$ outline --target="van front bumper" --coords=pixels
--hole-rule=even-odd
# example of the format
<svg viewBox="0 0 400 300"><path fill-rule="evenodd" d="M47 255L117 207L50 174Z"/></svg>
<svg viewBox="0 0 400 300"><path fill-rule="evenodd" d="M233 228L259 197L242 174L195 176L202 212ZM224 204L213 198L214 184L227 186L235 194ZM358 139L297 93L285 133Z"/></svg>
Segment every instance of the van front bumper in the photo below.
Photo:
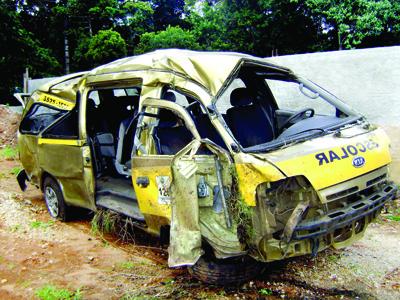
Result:
<svg viewBox="0 0 400 300"><path fill-rule="evenodd" d="M307 219L300 222L297 225L294 229L291 241L299 241L307 239L317 240L320 237L332 234L335 241L335 233L342 229L346 229L356 233L363 230L365 228L356 228L358 225L364 227L374 219L387 201L395 198L397 190L397 185L390 183L383 186L380 190L366 197L343 208L334 210L323 216L311 220ZM365 221L364 223L360 225L360 221Z"/></svg>

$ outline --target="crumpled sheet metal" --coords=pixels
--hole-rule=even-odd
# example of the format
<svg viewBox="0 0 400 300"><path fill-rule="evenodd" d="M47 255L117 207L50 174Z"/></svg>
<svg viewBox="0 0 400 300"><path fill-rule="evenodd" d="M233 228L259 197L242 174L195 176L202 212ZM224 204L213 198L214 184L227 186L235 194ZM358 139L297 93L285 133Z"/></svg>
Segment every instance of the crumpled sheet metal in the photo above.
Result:
<svg viewBox="0 0 400 300"><path fill-rule="evenodd" d="M195 264L203 253L202 246L202 238L208 241L213 248L216 256L220 258L235 256L243 254L241 247L236 234L236 225L229 229L225 225L225 217L223 213L215 213L212 207L199 208L197 189L196 168L192 159L200 146L205 141L194 140L178 153L174 158L172 162L172 175L173 179L171 187L172 196L171 207L171 221L169 255L168 263L170 267L175 267ZM230 186L232 179L229 171L230 159L227 155L215 147L205 142L207 148L219 157L225 167L222 174L224 186Z"/></svg>
<svg viewBox="0 0 400 300"><path fill-rule="evenodd" d="M193 265L200 257L203 253L201 246L201 234L199 222L199 208L197 194L197 189L195 171L190 174L181 171L185 164L181 159L185 154L193 149L197 148L201 145L198 140L194 140L179 152L174 158L172 162L172 174L173 180L171 188L173 198L171 202L171 219L170 240L168 264L171 267L176 267L184 265Z"/></svg>
<svg viewBox="0 0 400 300"><path fill-rule="evenodd" d="M164 49L137 56L124 58L96 68L88 74L89 78L95 76L104 75L112 77L112 73L125 73L131 71L142 71L151 70L175 73L191 79L199 83L205 87L215 96L232 71L242 58L249 58L262 61L261 59L249 56L244 54L223 52L205 52L174 49ZM153 76L159 76L155 72Z"/></svg>

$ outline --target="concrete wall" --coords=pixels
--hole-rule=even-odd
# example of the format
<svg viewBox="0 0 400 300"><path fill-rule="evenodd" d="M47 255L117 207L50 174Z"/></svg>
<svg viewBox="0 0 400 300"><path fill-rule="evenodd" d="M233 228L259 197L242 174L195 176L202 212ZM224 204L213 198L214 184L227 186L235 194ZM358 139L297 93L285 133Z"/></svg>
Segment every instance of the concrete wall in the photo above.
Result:
<svg viewBox="0 0 400 300"><path fill-rule="evenodd" d="M58 77L49 77L47 78L33 79L29 79L28 82L28 93L32 93L33 91L37 89L42 85Z"/></svg>
<svg viewBox="0 0 400 300"><path fill-rule="evenodd" d="M400 183L400 46L388 47L355 50L337 51L268 58L271 62L288 67L297 73L319 84L331 92L367 117L372 122L382 126L392 140L392 151L393 161L391 169L393 179Z"/></svg>

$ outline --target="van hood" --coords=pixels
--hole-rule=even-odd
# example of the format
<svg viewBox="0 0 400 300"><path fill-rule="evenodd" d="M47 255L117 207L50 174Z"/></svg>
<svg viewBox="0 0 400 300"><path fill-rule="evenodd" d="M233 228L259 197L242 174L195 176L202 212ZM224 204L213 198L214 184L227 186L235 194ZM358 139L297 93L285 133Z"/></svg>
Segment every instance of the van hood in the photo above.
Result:
<svg viewBox="0 0 400 300"><path fill-rule="evenodd" d="M356 126L334 133L310 140L268 153L259 155L273 164L283 173L288 177L301 175L305 176L316 190L322 189L364 174L390 163L391 159L389 148L389 140L383 129L365 129L361 126Z"/></svg>
<svg viewBox="0 0 400 300"><path fill-rule="evenodd" d="M238 153L234 157L238 180L242 197L249 206L256 206L256 189L262 182L273 182L295 176L304 176L317 191L329 187L370 172L390 163L391 159L389 149L389 140L383 129L366 129L361 124L337 132L318 137L296 144L291 144L268 153Z"/></svg>

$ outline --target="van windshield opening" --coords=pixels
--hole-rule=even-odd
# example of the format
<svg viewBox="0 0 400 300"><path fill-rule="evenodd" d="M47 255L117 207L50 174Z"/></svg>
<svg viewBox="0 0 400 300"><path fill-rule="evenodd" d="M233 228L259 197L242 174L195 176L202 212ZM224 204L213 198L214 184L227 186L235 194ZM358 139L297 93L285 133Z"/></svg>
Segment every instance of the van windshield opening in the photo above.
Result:
<svg viewBox="0 0 400 300"><path fill-rule="evenodd" d="M230 83L215 103L216 110L222 117L236 141L241 145L245 152L259 152L278 147L292 142L306 139L327 133L334 129L356 121L360 116L331 94L309 81L297 77L287 71L259 66L244 66Z"/></svg>

